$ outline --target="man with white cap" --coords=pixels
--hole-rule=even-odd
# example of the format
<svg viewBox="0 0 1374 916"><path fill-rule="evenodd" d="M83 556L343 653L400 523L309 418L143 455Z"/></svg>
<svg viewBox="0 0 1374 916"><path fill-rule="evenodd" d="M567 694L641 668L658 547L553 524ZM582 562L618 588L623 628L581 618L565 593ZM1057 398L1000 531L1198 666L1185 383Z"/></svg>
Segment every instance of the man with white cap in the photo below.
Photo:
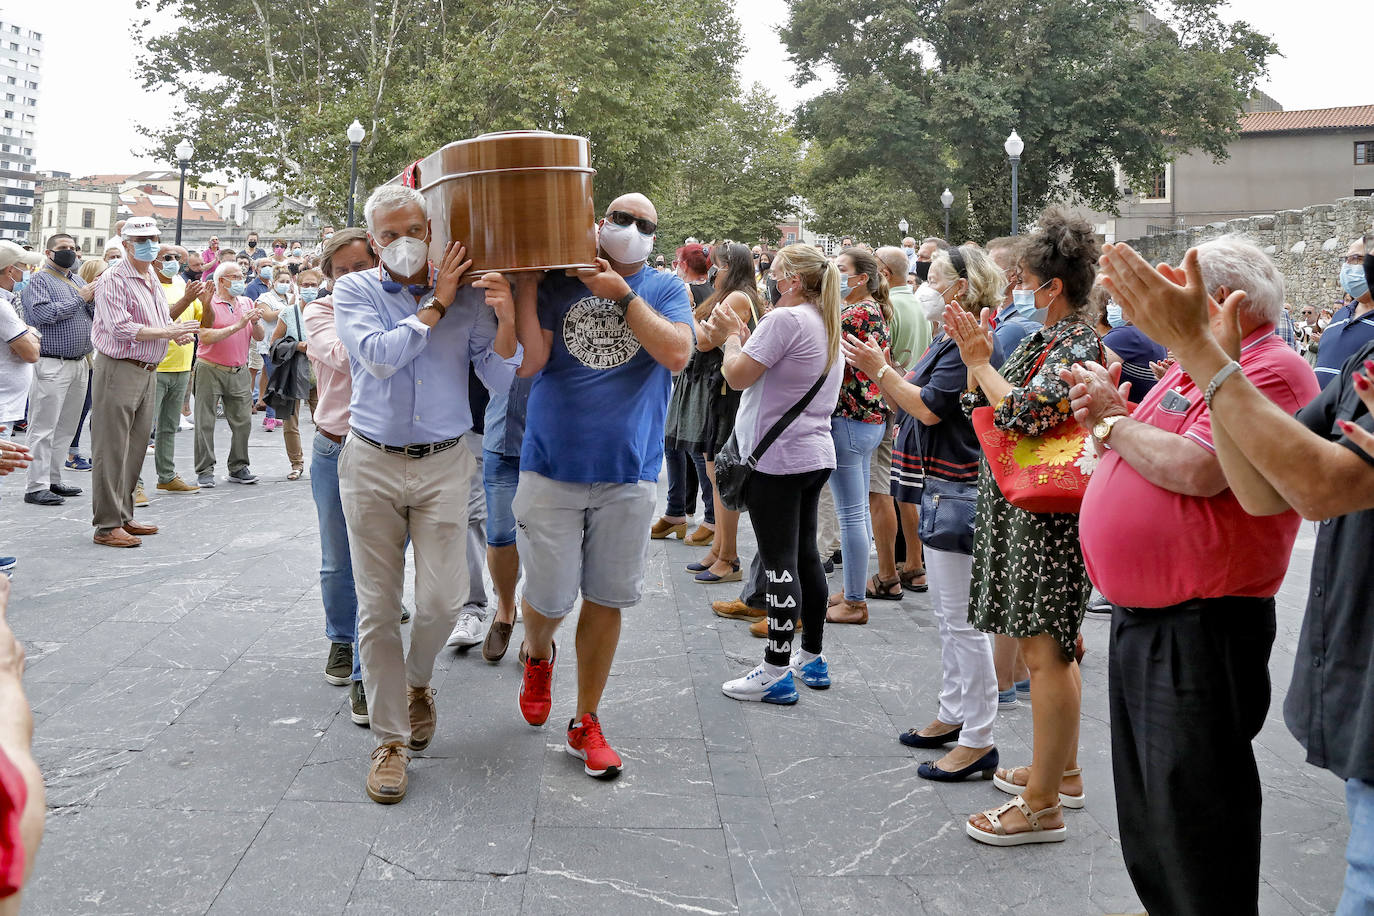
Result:
<svg viewBox="0 0 1374 916"><path fill-rule="evenodd" d="M160 233L154 218L138 217L127 220L122 233L124 257L103 274L96 290L92 340L95 350L92 411L93 467L92 484L94 543L114 547L135 547L141 544L140 537L157 533L157 527L133 522L134 490L143 464L152 424L157 364L165 357L168 340L184 345L194 338L199 321L172 322L161 286L150 268L158 253Z"/></svg>

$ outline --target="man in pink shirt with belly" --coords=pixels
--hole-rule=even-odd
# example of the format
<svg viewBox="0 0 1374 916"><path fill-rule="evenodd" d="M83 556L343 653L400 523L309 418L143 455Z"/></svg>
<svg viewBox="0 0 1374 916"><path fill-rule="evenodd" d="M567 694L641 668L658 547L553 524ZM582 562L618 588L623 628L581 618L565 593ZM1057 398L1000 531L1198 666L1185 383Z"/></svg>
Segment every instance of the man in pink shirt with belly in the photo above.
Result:
<svg viewBox="0 0 1374 916"><path fill-rule="evenodd" d="M326 635L331 644L324 671L325 680L337 686L350 685L351 720L362 727L370 724L357 647L357 601L346 523L339 490L338 460L349 429L349 407L352 390L349 356L335 329L332 297L324 297L307 304L304 310L308 355L315 373L318 402L313 415L316 429L310 472L311 486L319 521L322 558L320 573ZM376 267L376 259L363 229L349 228L331 235L323 246L321 268L332 284L346 274Z"/></svg>
<svg viewBox="0 0 1374 916"><path fill-rule="evenodd" d="M266 334L257 320L260 313L246 295L243 271L236 262L224 262L214 272L214 291L202 305L200 340L194 384L195 416L194 452L198 487L212 489L215 485L214 433L217 403L222 400L226 419L231 432L231 443L227 463L229 481L244 484L255 484L258 478L249 470L248 444L251 422L251 388L247 369L249 342L261 340Z"/></svg>
<svg viewBox="0 0 1374 916"><path fill-rule="evenodd" d="M1301 519L1292 511L1262 518L1248 516L1229 488L1216 453L1208 402L1212 394L1174 365L1132 413L1118 387L1120 366L1110 371L1091 363L1065 371L1077 420L1095 436L1102 456L1085 494L1080 521L1081 547L1091 580L1112 604L1109 680L1114 781L1124 861L1147 911L1174 914L1257 913L1260 860L1260 785L1251 742L1264 723L1270 702L1268 663L1276 628L1274 597L1284 577ZM1217 302L1242 289L1240 370L1289 415L1307 404L1320 390L1310 366L1273 333L1284 303L1284 278L1263 251L1239 236L1224 236L1197 248L1207 290Z"/></svg>

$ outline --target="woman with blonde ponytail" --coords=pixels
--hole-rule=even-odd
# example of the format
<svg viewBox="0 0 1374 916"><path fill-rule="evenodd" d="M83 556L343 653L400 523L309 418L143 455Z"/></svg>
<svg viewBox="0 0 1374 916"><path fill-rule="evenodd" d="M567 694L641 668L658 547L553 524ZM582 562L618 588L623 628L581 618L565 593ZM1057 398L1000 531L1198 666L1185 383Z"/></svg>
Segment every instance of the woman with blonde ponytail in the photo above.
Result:
<svg viewBox="0 0 1374 916"><path fill-rule="evenodd" d="M722 301L699 327L699 343L722 348L722 375L732 388L743 391L733 435L741 457L758 459L744 494L763 569L768 611L768 638L762 663L743 677L724 683L722 692L736 699L787 705L798 702L793 675L814 690L829 687L830 679L822 645L827 603L825 576L816 544L819 495L836 463L829 422L839 395L844 363L840 353L841 279L837 270L813 245L789 245L771 261L770 273L779 293L773 309L761 319L752 334L735 310ZM800 405L800 410L761 454L758 446L787 414ZM794 652L794 638L800 630L801 644Z"/></svg>

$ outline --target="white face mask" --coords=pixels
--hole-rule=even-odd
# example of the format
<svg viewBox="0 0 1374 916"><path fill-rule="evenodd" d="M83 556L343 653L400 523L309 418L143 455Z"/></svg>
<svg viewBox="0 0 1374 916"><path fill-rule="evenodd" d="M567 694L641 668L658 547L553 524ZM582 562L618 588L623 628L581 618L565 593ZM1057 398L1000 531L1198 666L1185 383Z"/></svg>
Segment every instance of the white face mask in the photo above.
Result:
<svg viewBox="0 0 1374 916"><path fill-rule="evenodd" d="M609 222L603 222L599 231L599 245L610 258L621 264L636 264L647 259L653 248L654 236L644 236L634 225L621 227Z"/></svg>
<svg viewBox="0 0 1374 916"><path fill-rule="evenodd" d="M399 237L381 251L380 256L382 262L396 277L407 278L416 275L427 263L428 245L425 241L411 237Z"/></svg>
<svg viewBox="0 0 1374 916"><path fill-rule="evenodd" d="M923 283L916 292L916 298L921 307L926 318L931 321L941 321L946 303L944 297L935 287L928 283Z"/></svg>

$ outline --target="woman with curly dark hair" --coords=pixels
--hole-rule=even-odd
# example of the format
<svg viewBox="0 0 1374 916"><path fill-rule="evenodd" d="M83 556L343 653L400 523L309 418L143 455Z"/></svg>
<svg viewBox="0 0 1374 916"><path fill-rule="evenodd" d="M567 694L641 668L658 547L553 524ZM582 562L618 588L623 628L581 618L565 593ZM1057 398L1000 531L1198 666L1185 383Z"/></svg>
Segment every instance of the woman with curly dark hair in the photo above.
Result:
<svg viewBox="0 0 1374 916"><path fill-rule="evenodd" d="M980 630L1016 638L1031 672L1034 746L1031 765L996 770L995 785L1015 798L1005 806L971 816L965 830L975 839L997 847L1064 840L1063 807L1082 808L1085 796L1077 754L1082 683L1074 648L1091 588L1080 549L1076 513L1034 513L1015 507L1003 497L984 454L980 466L969 621ZM1083 219L1053 207L1043 213L1020 253L1020 288L1033 292L1036 308L1047 310L1044 327L1027 336L999 369L992 367L993 344L985 310L983 324L963 310L946 309L946 331L954 339L976 387L964 396L965 410L992 405L997 428L1037 437L1072 418L1067 384L1058 377L1059 368L1087 360L1102 360L1102 348L1089 311L1100 251L1092 226ZM931 740L956 741L959 728Z"/></svg>

